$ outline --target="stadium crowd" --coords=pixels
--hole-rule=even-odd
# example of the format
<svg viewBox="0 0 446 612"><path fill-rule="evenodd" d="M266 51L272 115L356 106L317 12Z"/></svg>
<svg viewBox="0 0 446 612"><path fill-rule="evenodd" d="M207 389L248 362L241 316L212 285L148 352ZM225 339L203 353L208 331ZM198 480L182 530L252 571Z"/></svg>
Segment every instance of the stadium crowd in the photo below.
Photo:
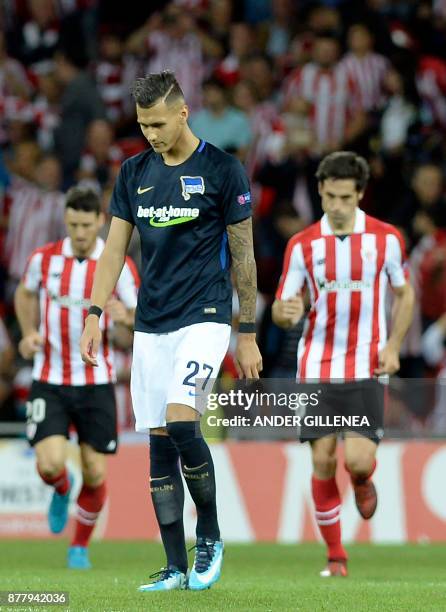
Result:
<svg viewBox="0 0 446 612"><path fill-rule="evenodd" d="M12 297L33 249L64 236L64 191L75 183L90 185L101 194L105 213L121 161L147 146L138 129L129 88L136 77L166 69L174 71L189 103L191 128L200 137L241 158L252 182L259 293L259 341L267 377L291 377L295 375L296 345L301 326L286 333L271 323L271 305L280 274L285 246L290 236L322 216L314 173L323 155L338 149L356 150L370 162L371 180L362 206L366 212L398 226L405 238L418 299L417 313L401 356L401 377L437 376L444 365L443 339L446 335L446 209L444 173L446 169L446 8L445 0L327 0L323 3L306 0L181 0L149 3L127 2L125 18L119 5L102 0L5 0L0 10L0 420L19 420L24 418L24 403L30 382L30 366L17 356L18 331ZM117 338L121 427L131 427L132 417L126 385L129 375L131 338ZM433 406L425 401L424 408L413 406L413 418L421 428ZM228 376L235 371L229 354L224 363ZM137 240L130 251L138 263Z"/></svg>

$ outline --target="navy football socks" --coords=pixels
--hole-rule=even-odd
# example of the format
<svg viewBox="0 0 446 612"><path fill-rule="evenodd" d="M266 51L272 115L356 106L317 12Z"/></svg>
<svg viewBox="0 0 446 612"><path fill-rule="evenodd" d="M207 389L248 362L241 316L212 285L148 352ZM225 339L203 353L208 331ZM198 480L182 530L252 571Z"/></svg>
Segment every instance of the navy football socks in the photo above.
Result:
<svg viewBox="0 0 446 612"><path fill-rule="evenodd" d="M184 490L179 467L179 453L169 436L150 434L150 485L151 495L166 554L168 567L174 565L183 573L187 573L188 563L185 541L183 520Z"/></svg>
<svg viewBox="0 0 446 612"><path fill-rule="evenodd" d="M197 523L196 536L216 540L220 540L220 534L217 517L215 476L213 461L209 448L201 433L199 421L178 421L167 423L167 430L180 455L181 459L184 477L197 511Z"/></svg>

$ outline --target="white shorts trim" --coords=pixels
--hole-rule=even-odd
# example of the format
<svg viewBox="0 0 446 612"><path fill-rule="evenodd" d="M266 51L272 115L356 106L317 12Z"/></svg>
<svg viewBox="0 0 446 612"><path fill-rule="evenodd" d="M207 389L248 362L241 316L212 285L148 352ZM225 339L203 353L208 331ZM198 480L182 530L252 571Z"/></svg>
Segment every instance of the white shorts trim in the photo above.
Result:
<svg viewBox="0 0 446 612"><path fill-rule="evenodd" d="M169 403L178 403L190 406L203 414L203 402L196 401L195 379L216 378L229 345L231 327L224 323L204 322L191 325L169 333L160 334L140 332L136 331L134 335L131 377L131 391L136 431L147 432L152 428L162 427L166 425L166 408Z"/></svg>

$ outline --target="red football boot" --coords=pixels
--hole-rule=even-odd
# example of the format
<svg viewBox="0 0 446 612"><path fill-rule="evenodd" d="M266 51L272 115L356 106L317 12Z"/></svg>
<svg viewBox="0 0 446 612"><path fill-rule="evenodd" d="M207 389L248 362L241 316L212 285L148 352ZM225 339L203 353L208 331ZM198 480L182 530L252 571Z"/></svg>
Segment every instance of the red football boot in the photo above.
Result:
<svg viewBox="0 0 446 612"><path fill-rule="evenodd" d="M320 577L348 577L347 564L347 560L329 560L325 569L320 572Z"/></svg>
<svg viewBox="0 0 446 612"><path fill-rule="evenodd" d="M367 520L373 516L377 507L377 494L376 489L370 477L364 480L352 480L352 484L354 489L356 505L361 516Z"/></svg>

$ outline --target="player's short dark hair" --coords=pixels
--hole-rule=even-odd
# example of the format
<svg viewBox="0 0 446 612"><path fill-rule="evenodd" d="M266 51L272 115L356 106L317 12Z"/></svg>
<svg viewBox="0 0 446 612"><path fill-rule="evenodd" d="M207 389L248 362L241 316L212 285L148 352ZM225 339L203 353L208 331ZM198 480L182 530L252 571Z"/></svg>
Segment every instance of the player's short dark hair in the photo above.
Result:
<svg viewBox="0 0 446 612"><path fill-rule="evenodd" d="M353 152L347 151L338 151L330 154L323 158L319 165L316 173L316 177L320 183L327 179L351 179L355 181L357 191L361 192L365 190L369 177L369 167L367 161L362 157Z"/></svg>
<svg viewBox="0 0 446 612"><path fill-rule="evenodd" d="M142 108L148 108L152 106L161 99L164 99L167 105L171 104L184 97L182 90L176 79L175 74L171 71L166 70L160 73L151 73L145 77L136 79L131 89L131 92L136 103Z"/></svg>
<svg viewBox="0 0 446 612"><path fill-rule="evenodd" d="M101 212L101 202L98 194L92 189L75 186L69 189L66 195L65 206L66 209L70 208L77 211L92 212L96 213L98 216Z"/></svg>

